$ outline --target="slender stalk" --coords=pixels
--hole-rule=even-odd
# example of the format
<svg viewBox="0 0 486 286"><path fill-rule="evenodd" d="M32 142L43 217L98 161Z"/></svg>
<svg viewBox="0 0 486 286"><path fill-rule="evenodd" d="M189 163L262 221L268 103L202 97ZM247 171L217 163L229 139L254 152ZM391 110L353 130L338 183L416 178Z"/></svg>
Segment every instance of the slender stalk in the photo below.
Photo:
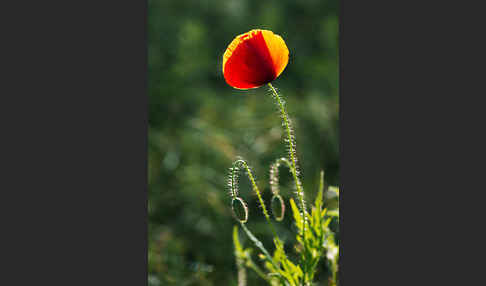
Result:
<svg viewBox="0 0 486 286"><path fill-rule="evenodd" d="M275 263L272 257L268 252L263 245L263 243L256 238L250 231L246 226L244 223L240 223L241 226L249 238L263 253L269 262L277 269L279 269L279 266L275 264Z"/></svg>
<svg viewBox="0 0 486 286"><path fill-rule="evenodd" d="M273 235L278 238L278 236L275 228L273 224L270 219L268 212L260 192L250 168L249 167L245 160L239 159L234 164L235 168L238 164L241 164L245 169L247 173L253 189L256 194L259 201L260 207L261 207L266 220L269 225Z"/></svg>
<svg viewBox="0 0 486 286"><path fill-rule="evenodd" d="M268 84L272 91L277 101L286 132L290 150L289 155L291 163L292 168L291 169L291 173L294 178L297 190L298 195L301 202L302 211L306 211L305 207L304 198L304 194L303 189L297 174L297 167L296 160L297 162L296 153L294 147L294 142L290 125L288 117L282 100L280 96L275 89L271 83Z"/></svg>
<svg viewBox="0 0 486 286"><path fill-rule="evenodd" d="M235 255L236 259L236 263L238 272L237 271L238 286L245 286L247 285L246 280L247 282L246 273L246 269L244 266L244 260Z"/></svg>
<svg viewBox="0 0 486 286"><path fill-rule="evenodd" d="M297 193L301 205L302 217L303 231L302 235L304 246L304 255L305 255L307 247L305 236L307 220L307 213L305 204L304 193L303 188L297 174L297 163L296 165L297 158L295 148L295 144L291 129L290 124L288 117L283 101L278 93L271 83L267 83L272 91L274 96L277 101L280 110L281 116L286 133L289 146L289 155L292 167L290 169L296 185ZM306 279L306 269L303 269L304 275L304 282Z"/></svg>

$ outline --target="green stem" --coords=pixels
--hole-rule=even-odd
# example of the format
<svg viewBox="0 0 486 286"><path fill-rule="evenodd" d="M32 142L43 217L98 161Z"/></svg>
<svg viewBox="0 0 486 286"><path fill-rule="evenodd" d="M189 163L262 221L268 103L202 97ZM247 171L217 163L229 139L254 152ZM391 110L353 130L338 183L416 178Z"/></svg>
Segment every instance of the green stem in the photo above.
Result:
<svg viewBox="0 0 486 286"><path fill-rule="evenodd" d="M297 167L296 160L297 162L296 153L294 147L295 143L293 139L289 121L285 108L284 104L281 98L271 83L268 83L277 101L280 111L281 115L286 131L287 138L289 146L289 155L292 166L291 173L294 179L296 185L298 197L300 201L302 214L302 218L303 230L302 236L304 244L304 256L305 256L307 245L305 237L307 218L307 214L304 197L304 192L297 174ZM306 279L306 269L305 265L303 270L304 274L304 282Z"/></svg>
<svg viewBox="0 0 486 286"><path fill-rule="evenodd" d="M267 277L263 271L255 264L251 258L248 258L249 265L248 267L257 273L258 276L263 279L269 283L270 283L271 280Z"/></svg>
<svg viewBox="0 0 486 286"><path fill-rule="evenodd" d="M266 220L269 225L273 235L278 238L278 236L274 226L270 219L268 212L258 187L256 183L250 168L249 167L245 160L240 159L235 162L235 165L240 164L244 167L247 173L253 189L256 194L263 212Z"/></svg>

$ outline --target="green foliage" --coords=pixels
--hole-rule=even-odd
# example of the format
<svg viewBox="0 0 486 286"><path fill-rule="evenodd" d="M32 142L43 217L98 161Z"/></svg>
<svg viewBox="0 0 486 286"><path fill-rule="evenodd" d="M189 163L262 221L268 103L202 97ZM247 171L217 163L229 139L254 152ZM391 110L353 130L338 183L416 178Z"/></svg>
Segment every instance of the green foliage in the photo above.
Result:
<svg viewBox="0 0 486 286"><path fill-rule="evenodd" d="M330 273L328 279L328 285L337 286L337 276L339 248L335 240L335 235L329 226L333 218L339 219L339 207L329 211L323 204L324 180L324 171L320 173L319 189L310 213L306 209L303 186L300 181L297 163L297 155L295 149L295 138L287 114L283 100L271 84L269 85L278 104L283 126L287 136L284 141L287 146L288 158L280 158L273 163L270 168L270 184L273 195L271 203L273 212L275 208L275 201L279 207L278 214L274 214L275 221L282 221L284 214L284 201L280 194L279 181L279 167L282 162L287 166L295 182L296 198L301 202L300 209L291 197L290 204L295 225L297 229L295 249L298 255L298 262L294 264L285 251L283 242L279 237L270 218L260 192L248 164L242 159L237 159L230 170L228 181L232 202L241 202L240 204L245 206L245 217L241 220L241 215L237 214L233 206L233 212L247 236L262 253L260 256L268 272L264 275L261 269L251 259L251 249L243 249L239 241L237 229L234 228L233 237L238 274L238 286L246 286L246 273L244 269L245 265L252 269L270 285L301 286L309 286L313 284L319 261L324 257ZM260 240L247 228L248 214L246 204L242 198L238 196L238 172L240 168L245 169L254 191L258 198L260 206L273 235L274 252L271 256ZM339 188L331 186L327 189L339 199Z"/></svg>
<svg viewBox="0 0 486 286"><path fill-rule="evenodd" d="M252 249L250 248L243 249L238 239L237 226L234 227L233 238L235 249L235 253L241 267L245 266L253 270L271 285L288 285L292 286L305 285L311 285L315 275L319 261L325 255L327 266L330 270L329 285L336 285L338 265L339 248L335 241L334 232L330 229L329 225L332 219L339 218L338 209L333 210L333 214L330 216L328 209L323 207L323 190L320 189L317 196L308 219L310 225L304 233L301 214L300 211L292 198L290 200L291 207L295 224L300 233L295 237L298 242L295 248L300 256L300 264L294 264L287 256L284 250L283 242L278 238L273 239L275 248L273 256L270 256L259 240L248 230L244 224L241 225L251 240L264 254L263 258L265 267L268 271L264 276L262 271L253 261L251 257ZM304 246L303 238L307 242ZM329 187L337 190L339 189L335 187Z"/></svg>

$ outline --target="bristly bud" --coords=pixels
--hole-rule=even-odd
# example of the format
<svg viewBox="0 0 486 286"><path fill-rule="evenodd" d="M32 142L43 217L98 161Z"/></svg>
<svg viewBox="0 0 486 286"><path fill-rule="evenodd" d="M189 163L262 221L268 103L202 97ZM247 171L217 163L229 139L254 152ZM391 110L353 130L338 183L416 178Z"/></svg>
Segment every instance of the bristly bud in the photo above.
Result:
<svg viewBox="0 0 486 286"><path fill-rule="evenodd" d="M267 220L269 220L269 217L267 209L265 206L263 199L259 190L252 172L246 161L240 157L233 163L231 174L231 186L233 200L235 200L238 195L238 172L240 168L244 169L250 181L252 188L259 200L259 205L263 212L263 213Z"/></svg>
<svg viewBox="0 0 486 286"><path fill-rule="evenodd" d="M281 196L279 195L274 195L271 200L271 205L272 213L276 221L282 221L284 217L285 211L285 205L283 200Z"/></svg>
<svg viewBox="0 0 486 286"><path fill-rule="evenodd" d="M249 213L248 208L246 202L242 199L243 198L237 197L232 200L231 206L232 204L232 211L235 218L236 219L241 223L246 223L248 219L248 215Z"/></svg>
<svg viewBox="0 0 486 286"><path fill-rule="evenodd" d="M270 167L270 186L273 196L271 201L271 205L272 213L276 221L282 221L284 217L285 211L285 203L280 195L279 182L279 167L283 162L289 168L289 172L292 168L291 164L288 159L283 157L276 160Z"/></svg>

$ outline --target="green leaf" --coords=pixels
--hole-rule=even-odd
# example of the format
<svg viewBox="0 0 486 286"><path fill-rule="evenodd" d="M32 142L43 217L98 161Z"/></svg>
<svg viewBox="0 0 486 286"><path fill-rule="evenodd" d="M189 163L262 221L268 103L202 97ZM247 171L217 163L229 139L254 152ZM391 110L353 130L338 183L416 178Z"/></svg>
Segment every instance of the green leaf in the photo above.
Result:
<svg viewBox="0 0 486 286"><path fill-rule="evenodd" d="M323 226L324 228L328 228L329 224L330 223L332 218L328 218L325 222Z"/></svg>
<svg viewBox="0 0 486 286"><path fill-rule="evenodd" d="M296 225L299 230L299 233L302 232L303 228L302 221L302 217L298 208L293 199L294 198L290 198L290 203L293 214L293 215L295 222Z"/></svg>

